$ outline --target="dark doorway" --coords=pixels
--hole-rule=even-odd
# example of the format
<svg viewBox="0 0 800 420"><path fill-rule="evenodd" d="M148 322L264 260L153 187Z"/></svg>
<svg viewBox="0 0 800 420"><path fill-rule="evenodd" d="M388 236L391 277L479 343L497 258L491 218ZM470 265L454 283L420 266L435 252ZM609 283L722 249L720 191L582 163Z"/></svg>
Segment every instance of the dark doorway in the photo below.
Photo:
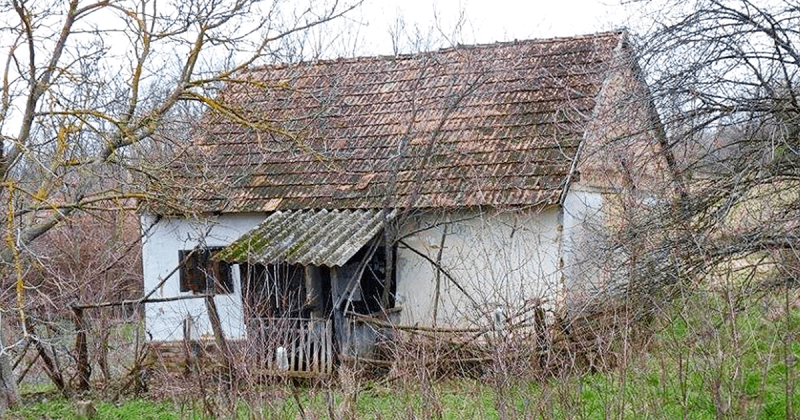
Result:
<svg viewBox="0 0 800 420"><path fill-rule="evenodd" d="M367 260L359 284L361 292L354 296L350 308L354 312L366 315L382 312L380 311L394 307L395 301L395 293L396 289L395 285L394 270L388 271L386 265L387 260L384 246L376 246L371 257ZM366 258L371 247L366 246L353 256L347 264L361 264ZM388 306L384 308L381 303L387 278L391 280L389 284Z"/></svg>
<svg viewBox="0 0 800 420"><path fill-rule="evenodd" d="M242 264L241 269L242 287L243 293L242 297L246 312L250 317L273 318L287 318L291 317L300 318L308 316L306 305L306 297L304 267L298 265L278 264L265 265L261 264Z"/></svg>

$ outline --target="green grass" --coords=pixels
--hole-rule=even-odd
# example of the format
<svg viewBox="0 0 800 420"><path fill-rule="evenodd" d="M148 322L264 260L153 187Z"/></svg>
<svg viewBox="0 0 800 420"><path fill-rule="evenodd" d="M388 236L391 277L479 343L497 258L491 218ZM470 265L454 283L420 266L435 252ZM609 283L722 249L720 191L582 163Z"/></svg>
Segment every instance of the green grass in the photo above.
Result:
<svg viewBox="0 0 800 420"><path fill-rule="evenodd" d="M649 418L658 419L681 418L684 412L682 400L676 384L669 384L665 387L658 381L640 378L635 374L628 374L628 382L623 388L619 377L611 377L606 374L595 374L573 379L553 380L543 384L532 382L525 385L519 384L504 392L508 418L577 418L594 419L617 418L621 412L622 418L639 419ZM354 411L356 418L372 418L395 419L432 417L446 419L500 419L497 390L482 383L462 378L437 385L435 389L438 408L426 404L424 398L416 391L373 390L360 392ZM157 401L138 399L116 404L98 402L96 406L99 419L146 419L161 420L184 419L207 419L199 402L188 407L169 400ZM291 419L299 418L297 406L288 394L271 401L259 401L251 405L240 403L235 416L224 410L217 411L220 417L241 419L260 418ZM18 407L10 413L9 419L39 419L44 418L75 419L73 403L61 398ZM702 379L694 375L685 405L686 417L694 419L716 419L715 407L710 393L706 392ZM764 404L753 410L744 410L744 417L766 419L785 419L785 401L782 390L773 393L768 392ZM301 400L307 413L315 413L317 417L327 418L328 414L325 395L320 392L312 391L305 394ZM338 414L345 410L343 393L335 391L334 409ZM728 413L725 418L740 418L738 413Z"/></svg>
<svg viewBox="0 0 800 420"><path fill-rule="evenodd" d="M117 324L112 327L116 330L118 335L122 338L128 342L134 341L138 331L140 340L143 340L145 336L144 331L144 324L140 322L141 323L128 322L130 323L123 323Z"/></svg>
<svg viewBox="0 0 800 420"><path fill-rule="evenodd" d="M120 404L101 402L94 404L97 411L96 419L132 420L136 419L153 420L203 419L203 415L181 412L179 407L168 402L158 402L147 400L138 399L126 401ZM24 405L13 410L7 414L9 420L24 419L58 419L69 420L76 419L74 403L61 398Z"/></svg>
<svg viewBox="0 0 800 420"><path fill-rule="evenodd" d="M57 391L55 386L50 382L45 382L33 383L23 382L19 387L19 391L22 395L31 394L49 394L54 393Z"/></svg>

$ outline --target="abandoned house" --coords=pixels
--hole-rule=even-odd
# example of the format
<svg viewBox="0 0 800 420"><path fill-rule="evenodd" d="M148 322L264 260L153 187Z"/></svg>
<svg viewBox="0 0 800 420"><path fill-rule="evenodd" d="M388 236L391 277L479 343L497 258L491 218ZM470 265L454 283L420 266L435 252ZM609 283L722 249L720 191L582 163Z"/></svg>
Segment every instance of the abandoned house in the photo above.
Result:
<svg viewBox="0 0 800 420"><path fill-rule="evenodd" d="M472 326L500 322L533 306L555 312L588 283L606 275L581 263L581 255L592 252L590 244L598 226L603 227L616 193L660 172L657 117L624 31L583 36L456 47L411 55L330 60L252 68L221 89L173 175L196 212L192 217L151 209L142 212L145 291L156 289L153 298L186 297L186 299L146 304L146 327L153 342L214 337L203 300L188 296L213 294L224 335L231 340L271 336L274 340L263 340L267 363L282 369L303 369L299 364L331 365L331 355L369 357L381 335L367 319L408 326Z"/></svg>

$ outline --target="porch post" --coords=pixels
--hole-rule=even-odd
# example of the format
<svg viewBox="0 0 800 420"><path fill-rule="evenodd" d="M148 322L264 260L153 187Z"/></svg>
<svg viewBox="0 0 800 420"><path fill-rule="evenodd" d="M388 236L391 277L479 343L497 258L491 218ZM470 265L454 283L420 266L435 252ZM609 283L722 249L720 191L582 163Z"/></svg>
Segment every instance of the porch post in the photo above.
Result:
<svg viewBox="0 0 800 420"><path fill-rule="evenodd" d="M343 309L343 297L345 293L348 280L346 274L346 270L342 270L342 267L332 267L330 271L331 281L331 291L334 305L333 309L334 321L334 339L339 349L339 352L344 355L349 354L349 349L347 345L347 338L345 321Z"/></svg>
<svg viewBox="0 0 800 420"><path fill-rule="evenodd" d="M306 300L306 305L311 308L313 318L320 318L324 317L323 310L323 306L321 268L314 266L305 266L305 278Z"/></svg>

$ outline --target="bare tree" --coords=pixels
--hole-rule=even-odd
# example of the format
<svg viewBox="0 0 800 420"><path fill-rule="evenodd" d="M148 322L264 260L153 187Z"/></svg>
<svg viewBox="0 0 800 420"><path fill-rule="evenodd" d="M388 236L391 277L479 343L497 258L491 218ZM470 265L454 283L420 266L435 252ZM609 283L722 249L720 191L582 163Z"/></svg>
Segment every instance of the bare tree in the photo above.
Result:
<svg viewBox="0 0 800 420"><path fill-rule="evenodd" d="M764 3L747 0L699 0L691 2L645 2L653 12L654 29L642 37L642 63L664 126L669 169L672 176L671 196L645 209L650 216L639 220L630 233L661 232L662 244L652 247L659 259L664 260L670 255L679 257L681 275L695 277L722 263L767 251L794 250L797 246L798 200L790 191L796 191L799 172L800 104L797 99L800 67L800 10L791 2ZM679 280L673 274L656 281L671 283Z"/></svg>
<svg viewBox="0 0 800 420"><path fill-rule="evenodd" d="M3 51L0 99L0 193L5 204L3 245L0 254L6 277L16 284L16 307L25 336L32 333L25 328L25 258L33 252L32 243L53 228L77 214L130 209L136 200L162 200L157 188L144 189L135 176L151 176L157 169L146 155L153 152L154 142L172 139L164 124L186 109L196 109L198 104L224 109L213 97L221 82L235 83L238 71L258 62L281 60L295 52L288 47L308 29L330 22L356 7L359 2L264 2L256 0L159 2L146 0L39 2L15 0L0 5L0 47Z"/></svg>
<svg viewBox="0 0 800 420"><path fill-rule="evenodd" d="M648 311L670 308L681 318L698 300L702 302L692 336L703 342L703 333L711 334L720 354L738 362L728 367L724 358L695 353L679 339L673 344L687 355L702 361L697 373L710 380L717 417L745 415L738 376L740 360L754 354L761 360L773 359L787 371L780 380L785 387L786 418L796 417L796 369L791 345L797 338L790 321L798 278L798 235L800 175L800 30L800 12L795 1L697 0L689 2L657 1L642 2L653 26L638 40L642 48L642 64L663 124L670 182L663 195L644 201L629 213L626 226L615 240L621 245L640 244L628 262L636 266L634 281L624 290L637 308L646 307ZM743 320L754 308L774 306L776 298L784 301L779 310L765 309L761 321L780 343L774 350L753 347L740 338ZM680 298L673 307L664 304L676 297Z"/></svg>

